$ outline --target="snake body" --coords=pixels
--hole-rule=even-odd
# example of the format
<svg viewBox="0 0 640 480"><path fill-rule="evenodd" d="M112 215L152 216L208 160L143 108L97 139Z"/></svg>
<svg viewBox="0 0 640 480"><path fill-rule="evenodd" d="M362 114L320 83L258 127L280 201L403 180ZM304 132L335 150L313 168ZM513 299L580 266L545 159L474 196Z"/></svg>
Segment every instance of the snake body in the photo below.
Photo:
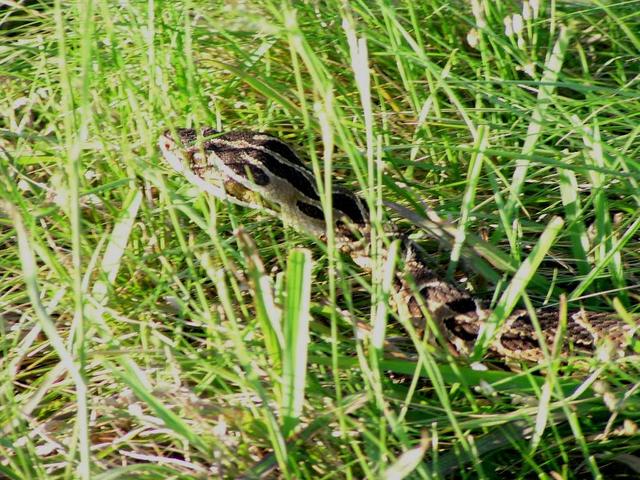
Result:
<svg viewBox="0 0 640 480"><path fill-rule="evenodd" d="M285 223L316 236L324 238L327 226L315 177L290 145L278 138L262 132L244 131L218 132L212 128L167 130L159 137L159 146L164 158L172 167L190 180L217 195L249 207L276 210ZM398 281L397 295L407 308L415 323L424 322L427 316L432 318L451 347L462 354L467 354L472 350L485 322L493 312L466 291L438 277L420 257L410 242L403 235L404 273ZM527 310L517 310L511 313L496 333L488 348L502 358L537 362L544 358L542 345L552 349L560 323L560 312L546 309L535 312L544 338L539 338ZM606 343L615 356L629 354L631 339L639 326L621 320L612 314L581 311L568 314L562 349L564 355L580 352L595 353L597 347ZM349 253L357 264L365 266L369 263L366 249L370 229L369 214L365 201L346 188L334 186L332 193L332 219L336 242L342 250ZM389 235L401 235L392 230Z"/></svg>

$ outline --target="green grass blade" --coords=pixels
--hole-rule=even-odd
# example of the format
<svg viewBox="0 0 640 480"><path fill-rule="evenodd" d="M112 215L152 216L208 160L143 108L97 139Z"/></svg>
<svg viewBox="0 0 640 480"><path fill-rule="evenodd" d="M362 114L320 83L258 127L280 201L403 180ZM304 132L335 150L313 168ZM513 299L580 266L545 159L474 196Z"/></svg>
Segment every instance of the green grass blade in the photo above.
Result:
<svg viewBox="0 0 640 480"><path fill-rule="evenodd" d="M79 361L67 348L64 341L58 332L55 324L41 302L40 291L38 284L38 268L36 259L25 223L21 214L15 206L3 199L0 206L4 209L11 219L16 232L18 243L18 251L23 273L24 281L30 301L35 311L42 329L59 358L65 369L73 380L75 388L77 401L79 405L77 421L79 433L80 449L82 456L80 465L78 466L80 475L88 475L89 463L89 457L86 456L89 449L87 406L87 382Z"/></svg>
<svg viewBox="0 0 640 480"><path fill-rule="evenodd" d="M448 277L451 278L459 262L463 244L465 241L469 218L473 209L478 185L479 177L482 171L484 152L488 145L488 139L490 135L490 129L484 125L480 125L477 130L476 144L474 146L474 154L470 160L467 178L467 187L462 201L460 218L451 254L451 259L447 273Z"/></svg>
<svg viewBox="0 0 640 480"><path fill-rule="evenodd" d="M305 397L305 392L307 365L307 356L309 344L309 324L310 316L309 312L311 288L311 270L312 264L310 251L301 249L295 249L290 252L287 263L286 288L284 311L284 343L282 355L282 403L283 435L287 438L300 421Z"/></svg>
<svg viewBox="0 0 640 480"><path fill-rule="evenodd" d="M254 299L257 318L265 340L266 347L272 362L279 370L281 363L282 349L284 345L284 337L282 323L282 311L276 304L271 279L266 275L263 264L253 240L242 229L236 232L239 244L248 263L252 288L251 292Z"/></svg>
<svg viewBox="0 0 640 480"><path fill-rule="evenodd" d="M598 276L610 263L612 258L616 255L618 255L622 248L633 238L635 234L640 228L640 217L637 217L620 238L596 264L589 273L570 294L570 300L574 300L580 297L589 287Z"/></svg>
<svg viewBox="0 0 640 480"><path fill-rule="evenodd" d="M207 444L188 424L180 415L174 412L169 408L159 399L153 393L150 383L143 371L139 369L136 365L130 362L121 362L121 369L115 365L111 365L111 371L115 374L119 376L121 380L129 386L138 398L145 402L163 423L168 428L175 432L189 442L189 444L204 452L208 451Z"/></svg>
<svg viewBox="0 0 640 480"><path fill-rule="evenodd" d="M565 55L569 46L570 32L568 28L561 27L554 47L547 60L544 73L541 80L535 104L521 152L525 156L533 153L539 141L545 123L545 116L549 107L553 105L555 85L563 65ZM510 188L511 193L505 207L507 222L509 224L520 201L518 197L527 177L529 162L523 158L518 161L512 177Z"/></svg>
<svg viewBox="0 0 640 480"><path fill-rule="evenodd" d="M573 256L573 260L576 264L578 271L581 275L586 275L589 270L589 265L587 253L590 249L585 225L582 219L582 213L577 181L576 176L573 171L558 168L558 173L559 177L562 202L565 209L565 217L570 235Z"/></svg>

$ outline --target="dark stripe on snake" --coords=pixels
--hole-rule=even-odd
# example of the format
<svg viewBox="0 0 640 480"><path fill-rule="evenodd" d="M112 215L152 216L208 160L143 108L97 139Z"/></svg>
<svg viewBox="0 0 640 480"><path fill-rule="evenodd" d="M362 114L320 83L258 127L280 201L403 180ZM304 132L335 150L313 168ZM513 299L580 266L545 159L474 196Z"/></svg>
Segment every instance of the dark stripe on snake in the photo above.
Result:
<svg viewBox="0 0 640 480"><path fill-rule="evenodd" d="M269 177L262 169L255 165L244 163L228 163L227 166L238 175L249 180L250 181L259 186L264 186L268 185L270 181Z"/></svg>
<svg viewBox="0 0 640 480"><path fill-rule="evenodd" d="M297 201L296 204L297 208L304 214L309 216L320 220L324 220L324 215L323 211L319 208L315 206L305 202Z"/></svg>
<svg viewBox="0 0 640 480"><path fill-rule="evenodd" d="M212 149L218 157L225 165L229 165L237 163L245 154L254 158L256 163L261 164L275 176L285 180L307 197L313 200L319 200L319 197L309 177L290 165L279 161L276 157L262 150L251 148L237 148L230 145L217 145Z"/></svg>
<svg viewBox="0 0 640 480"><path fill-rule="evenodd" d="M333 193L332 200L333 198L333 207L346 215L353 223L360 224L365 224L366 220L363 215L365 208L362 202L351 194L339 191Z"/></svg>

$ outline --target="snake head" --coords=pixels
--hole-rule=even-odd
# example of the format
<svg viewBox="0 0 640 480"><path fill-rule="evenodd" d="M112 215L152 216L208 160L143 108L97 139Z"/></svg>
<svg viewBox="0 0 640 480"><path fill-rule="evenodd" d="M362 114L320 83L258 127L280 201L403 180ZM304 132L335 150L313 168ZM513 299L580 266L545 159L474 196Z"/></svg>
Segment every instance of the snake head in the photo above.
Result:
<svg viewBox="0 0 640 480"><path fill-rule="evenodd" d="M262 168L248 161L243 152L246 148L246 141L243 137L250 135L240 132L222 133L210 127L205 127L200 129L184 128L164 131L159 137L158 144L163 157L172 168L202 189L210 192L208 185L218 188L224 188L225 196L219 189L213 194L219 198L232 197L247 206L255 206L263 202L259 189L269 183L269 179Z"/></svg>
<svg viewBox="0 0 640 480"><path fill-rule="evenodd" d="M201 181L218 186L223 186L227 194L245 203L262 204L273 210L278 210L284 222L318 236L326 231L325 216L315 176L304 164L293 148L281 140L266 133L250 131L235 131L220 133L211 128L204 128L200 130L186 129L166 131L159 137L159 146L166 161L177 171L185 175L199 177L194 183ZM368 223L368 213L365 203L350 191L339 186L334 186L332 199L333 209L333 222L337 229L339 223L353 224L360 228Z"/></svg>
<svg viewBox="0 0 640 480"><path fill-rule="evenodd" d="M183 173L187 170L197 173L198 169L202 169L206 164L206 153L204 150L204 143L200 141L219 133L212 128L206 127L199 130L188 128L182 128L174 130L166 130L160 135L158 143L163 156L177 172Z"/></svg>

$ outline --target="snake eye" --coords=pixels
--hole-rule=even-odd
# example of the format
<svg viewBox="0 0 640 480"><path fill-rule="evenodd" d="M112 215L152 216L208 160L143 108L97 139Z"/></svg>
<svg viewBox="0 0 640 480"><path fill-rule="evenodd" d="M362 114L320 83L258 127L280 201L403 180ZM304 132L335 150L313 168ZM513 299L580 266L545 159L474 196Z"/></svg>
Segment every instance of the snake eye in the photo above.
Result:
<svg viewBox="0 0 640 480"><path fill-rule="evenodd" d="M235 173L239 176L259 186L264 186L269 184L270 182L269 176L259 166L237 162L232 163L227 163L227 166Z"/></svg>

